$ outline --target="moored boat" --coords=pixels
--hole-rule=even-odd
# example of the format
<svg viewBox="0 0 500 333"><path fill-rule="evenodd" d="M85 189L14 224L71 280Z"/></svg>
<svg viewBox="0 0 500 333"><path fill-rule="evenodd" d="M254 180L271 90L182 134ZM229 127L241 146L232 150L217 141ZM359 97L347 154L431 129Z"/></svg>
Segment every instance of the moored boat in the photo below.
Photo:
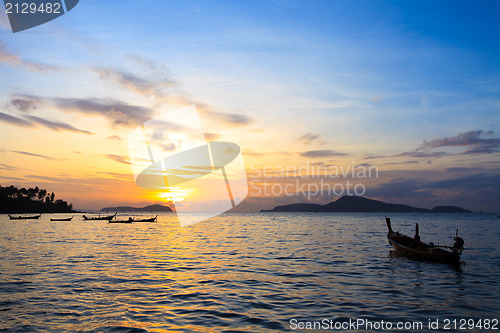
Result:
<svg viewBox="0 0 500 333"><path fill-rule="evenodd" d="M157 220L158 215L155 216L155 217L144 219L137 219L137 220L134 218L129 218L134 222L156 222Z"/></svg>
<svg viewBox="0 0 500 333"><path fill-rule="evenodd" d="M74 216L67 218L50 218L50 221L71 221Z"/></svg>
<svg viewBox="0 0 500 333"><path fill-rule="evenodd" d="M111 220L115 217L116 217L117 213L113 214L115 215L106 216L102 216L102 218L100 215L95 217L88 217L85 215L83 215L83 219L86 220L106 220L110 221Z"/></svg>
<svg viewBox="0 0 500 333"><path fill-rule="evenodd" d="M388 229L387 237L389 242L393 247L395 252L413 259L449 263L459 263L464 247L464 240L460 237L458 237L458 229L454 240L455 242L453 246L443 246L435 245L432 243L425 243L420 241L419 230L418 224L416 224L415 236L411 237L392 230L390 218L386 218L386 222Z"/></svg>
<svg viewBox="0 0 500 333"><path fill-rule="evenodd" d="M22 216L14 216L8 215L11 221L12 220L23 220L34 219L38 219L40 218L42 214L38 214L40 215L26 216L28 215Z"/></svg>
<svg viewBox="0 0 500 333"><path fill-rule="evenodd" d="M108 223L132 223L132 221L130 217L128 220L109 220Z"/></svg>

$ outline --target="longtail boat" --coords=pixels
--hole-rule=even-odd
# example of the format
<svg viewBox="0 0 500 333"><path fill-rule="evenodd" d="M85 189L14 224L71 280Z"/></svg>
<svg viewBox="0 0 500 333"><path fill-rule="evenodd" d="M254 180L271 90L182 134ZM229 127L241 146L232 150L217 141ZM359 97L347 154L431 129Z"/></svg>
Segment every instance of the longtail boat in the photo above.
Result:
<svg viewBox="0 0 500 333"><path fill-rule="evenodd" d="M41 215L40 213L39 215L27 216L14 216L8 215L11 221L12 220L21 220L36 219L40 219Z"/></svg>
<svg viewBox="0 0 500 333"><path fill-rule="evenodd" d="M86 220L106 220L110 221L111 220L115 217L116 217L117 213L113 214L115 215L106 216L102 216L102 218L100 215L95 217L88 217L85 215L83 215L83 219Z"/></svg>
<svg viewBox="0 0 500 333"><path fill-rule="evenodd" d="M129 218L134 222L156 222L157 220L158 215L155 216L155 217L144 219L137 219L137 220L134 218Z"/></svg>
<svg viewBox="0 0 500 333"><path fill-rule="evenodd" d="M453 246L444 246L434 245L432 242L428 244L420 241L418 222L416 225L415 236L411 237L392 230L390 218L386 218L386 222L388 229L387 237L389 242L394 248L395 252L413 259L419 260L423 260L455 264L460 262L461 255L464 249L464 240L460 237L458 237L458 228L454 240L455 242Z"/></svg>
<svg viewBox="0 0 500 333"><path fill-rule="evenodd" d="M132 223L132 219L130 218L127 220L109 220L108 223Z"/></svg>
<svg viewBox="0 0 500 333"><path fill-rule="evenodd" d="M67 218L50 218L50 221L71 221L74 216Z"/></svg>

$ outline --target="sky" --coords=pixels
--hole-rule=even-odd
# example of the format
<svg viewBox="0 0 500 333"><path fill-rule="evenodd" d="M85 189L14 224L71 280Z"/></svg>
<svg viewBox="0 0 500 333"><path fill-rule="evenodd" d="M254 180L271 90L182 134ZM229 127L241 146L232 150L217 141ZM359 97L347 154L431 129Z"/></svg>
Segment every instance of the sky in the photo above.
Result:
<svg viewBox="0 0 500 333"><path fill-rule="evenodd" d="M256 211L296 202L328 203L343 195L360 195L379 200L428 208L440 205L456 205L478 212L500 212L500 22L500 3L496 1L256 1L104 1L82 0L72 11L43 25L12 34L3 6L0 18L0 185L43 187L82 210L117 205L142 206L155 203L197 208L203 198L174 186L168 190L143 188L135 184L129 149L129 135L148 120L186 106L195 105L207 141L236 143L240 148L248 183L248 196L234 211Z"/></svg>

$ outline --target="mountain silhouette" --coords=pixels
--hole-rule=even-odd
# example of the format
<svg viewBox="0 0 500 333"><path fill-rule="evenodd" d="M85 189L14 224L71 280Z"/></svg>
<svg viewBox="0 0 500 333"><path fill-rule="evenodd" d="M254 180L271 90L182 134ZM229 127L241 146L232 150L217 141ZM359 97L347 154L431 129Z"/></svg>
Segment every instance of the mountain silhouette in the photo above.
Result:
<svg viewBox="0 0 500 333"><path fill-rule="evenodd" d="M324 205L305 203L293 204L275 207L270 210L261 210L261 212L418 212L416 213L425 212L458 213L469 213L472 211L454 206L438 206L431 209L419 208L407 205L386 203L381 201L370 199L364 197L350 196L343 196L337 200Z"/></svg>
<svg viewBox="0 0 500 333"><path fill-rule="evenodd" d="M105 211L118 212L171 212L173 211L170 207L157 204L153 204L155 205L151 205L143 207L120 206L116 207L106 207L101 209L100 211L105 212Z"/></svg>
<svg viewBox="0 0 500 333"><path fill-rule="evenodd" d="M433 208L432 207L432 212L453 213L469 213L472 211L455 206L437 206Z"/></svg>

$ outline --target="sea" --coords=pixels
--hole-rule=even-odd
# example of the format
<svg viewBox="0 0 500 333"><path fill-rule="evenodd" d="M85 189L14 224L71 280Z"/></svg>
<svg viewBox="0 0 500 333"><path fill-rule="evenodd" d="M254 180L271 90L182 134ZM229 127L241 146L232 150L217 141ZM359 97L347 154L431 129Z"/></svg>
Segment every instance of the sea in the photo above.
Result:
<svg viewBox="0 0 500 333"><path fill-rule="evenodd" d="M84 221L78 213L71 222L51 222L50 217L61 217L73 214L43 214L40 220L9 220L7 215L0 215L0 331L7 332L369 332L500 332L500 217L495 214L331 213L228 213L188 227L180 227L174 213L162 213L156 223L110 224L105 221ZM395 255L387 240L386 216L391 217L394 230L413 236L415 223L419 223L421 240L450 246L457 231L466 241L461 265L453 265L416 261ZM131 216L121 213L119 219ZM149 217L157 214L134 215Z"/></svg>

